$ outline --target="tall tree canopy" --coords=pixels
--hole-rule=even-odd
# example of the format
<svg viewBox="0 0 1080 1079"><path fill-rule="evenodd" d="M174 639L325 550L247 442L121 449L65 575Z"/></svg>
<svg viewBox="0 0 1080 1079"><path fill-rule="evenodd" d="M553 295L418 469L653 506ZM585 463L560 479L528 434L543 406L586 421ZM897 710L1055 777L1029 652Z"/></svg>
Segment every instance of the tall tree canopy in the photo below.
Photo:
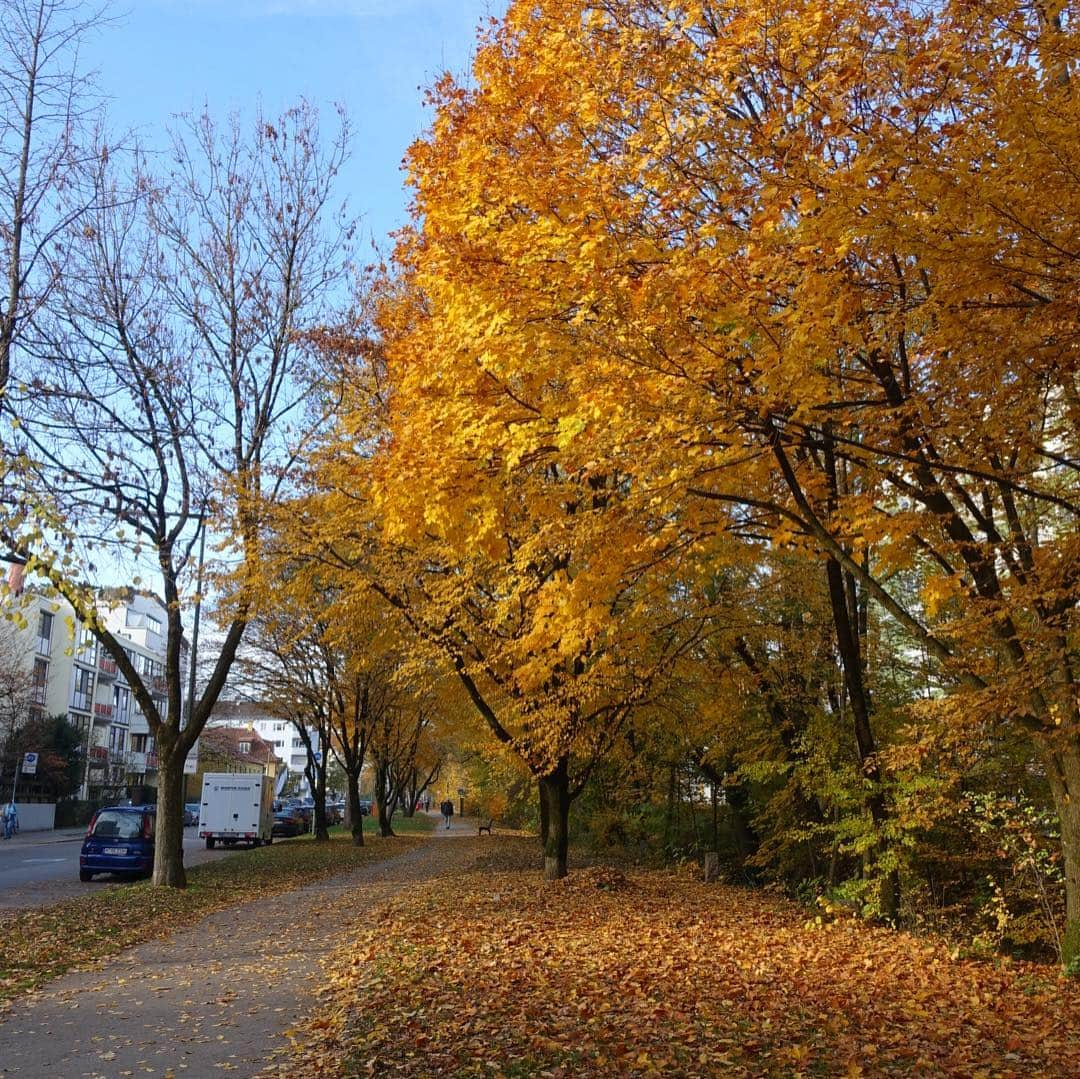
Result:
<svg viewBox="0 0 1080 1079"><path fill-rule="evenodd" d="M699 551L738 536L803 553L827 581L840 656L867 775L875 768L874 699L863 677L859 613L872 605L930 655L954 692L936 706L956 724L986 713L1025 732L1045 768L1063 827L1071 948L1080 947L1080 707L1075 682L1078 539L1078 140L1076 10L1069 4L766 3L543 0L513 5L479 50L470 89L446 79L436 88L434 128L410 153L417 222L397 251L407 297L387 306L393 472L382 505L393 536L437 535L459 550L495 551L502 540L508 491L522 491L530 518L598 535L559 620L562 639L585 624L607 582L691 544ZM619 512L565 516L566 483L614 485ZM919 590L898 586L916 572Z"/></svg>

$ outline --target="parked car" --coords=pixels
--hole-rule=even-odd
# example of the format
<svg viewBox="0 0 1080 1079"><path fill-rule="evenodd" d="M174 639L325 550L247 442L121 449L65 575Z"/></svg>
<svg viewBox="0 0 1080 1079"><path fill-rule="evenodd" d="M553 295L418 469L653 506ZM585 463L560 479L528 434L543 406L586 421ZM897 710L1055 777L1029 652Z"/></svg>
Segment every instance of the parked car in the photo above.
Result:
<svg viewBox="0 0 1080 1079"><path fill-rule="evenodd" d="M334 802L327 802L326 809L327 821L328 825L333 825L342 823L344 816L344 802L332 801Z"/></svg>
<svg viewBox="0 0 1080 1079"><path fill-rule="evenodd" d="M154 859L154 839L156 820L156 805L114 806L99 810L91 820L81 849L79 875L81 881L90 881L96 873L111 873L132 876L148 875L152 872Z"/></svg>
<svg viewBox="0 0 1080 1079"><path fill-rule="evenodd" d="M372 800L360 799L359 806L361 814L366 816L371 814L373 805Z"/></svg>
<svg viewBox="0 0 1080 1079"><path fill-rule="evenodd" d="M186 803L184 809L184 826L198 825L200 806L198 802Z"/></svg>
<svg viewBox="0 0 1080 1079"><path fill-rule="evenodd" d="M304 827L302 819L294 815L287 809L274 814L272 828L272 837L290 838L304 833Z"/></svg>

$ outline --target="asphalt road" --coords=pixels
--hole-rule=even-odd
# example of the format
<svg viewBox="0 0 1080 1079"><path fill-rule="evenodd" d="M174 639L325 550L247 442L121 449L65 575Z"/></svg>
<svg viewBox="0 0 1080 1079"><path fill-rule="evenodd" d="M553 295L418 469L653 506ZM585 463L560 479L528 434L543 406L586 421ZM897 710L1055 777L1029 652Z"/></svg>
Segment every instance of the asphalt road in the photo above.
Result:
<svg viewBox="0 0 1080 1079"><path fill-rule="evenodd" d="M18 909L44 905L109 887L124 886L122 881L107 874L85 884L78 880L78 861L84 830L60 832L23 833L9 840L0 840L0 909ZM228 856L235 850L244 848L205 850L205 841L197 839L195 825L185 829L185 866L191 866Z"/></svg>

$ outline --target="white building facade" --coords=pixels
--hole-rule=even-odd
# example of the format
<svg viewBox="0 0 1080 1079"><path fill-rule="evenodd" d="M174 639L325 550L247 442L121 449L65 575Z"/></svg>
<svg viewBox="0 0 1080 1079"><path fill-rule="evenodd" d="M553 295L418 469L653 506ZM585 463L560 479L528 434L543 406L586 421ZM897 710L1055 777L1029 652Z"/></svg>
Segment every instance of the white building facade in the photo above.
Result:
<svg viewBox="0 0 1080 1079"><path fill-rule="evenodd" d="M86 799L114 796L138 786L157 786L157 758L148 723L117 664L86 627L79 623L71 606L62 599L23 589L21 567L11 566L8 573L9 602L18 606L23 624L15 634L18 658L32 673L28 719L64 714L83 734L84 766L78 797ZM98 609L107 627L123 644L125 652L147 686L162 717L168 713L165 671L164 606L154 595L130 589L103 591Z"/></svg>

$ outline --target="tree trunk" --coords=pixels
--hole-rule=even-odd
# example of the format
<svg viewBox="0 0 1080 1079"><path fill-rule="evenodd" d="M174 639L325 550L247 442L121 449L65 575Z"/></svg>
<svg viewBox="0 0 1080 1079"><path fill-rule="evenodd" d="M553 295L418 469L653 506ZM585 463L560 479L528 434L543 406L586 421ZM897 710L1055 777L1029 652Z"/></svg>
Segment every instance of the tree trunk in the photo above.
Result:
<svg viewBox="0 0 1080 1079"><path fill-rule="evenodd" d="M568 824L570 800L568 758L562 757L553 772L539 778L539 784L543 800L546 804L548 819L548 834L544 846L544 876L548 881L566 877L568 870Z"/></svg>
<svg viewBox="0 0 1080 1079"><path fill-rule="evenodd" d="M541 845L546 849L550 833L550 822L549 811L544 789L542 782L538 780L539 813Z"/></svg>
<svg viewBox="0 0 1080 1079"><path fill-rule="evenodd" d="M875 740L871 723L872 704L869 691L863 677L863 655L858 634L856 604L851 602L855 586L853 578L845 572L837 560L829 558L826 564L828 587L838 648L848 699L852 712L856 749L863 773L872 786L868 805L876 834L878 855L883 847L883 832L889 813L882 787ZM898 871L892 870L883 875L879 896L879 907L882 918L891 923L896 923L900 908L900 885Z"/></svg>
<svg viewBox="0 0 1080 1079"><path fill-rule="evenodd" d="M381 764L376 768L375 783L375 799L380 836L385 838L394 836L391 825L387 788L388 770L386 764Z"/></svg>
<svg viewBox="0 0 1080 1079"><path fill-rule="evenodd" d="M1062 749L1045 741L1040 744L1061 828L1061 844L1064 864L1066 908L1065 930L1062 939L1062 961L1067 968L1080 969L1080 746L1070 745Z"/></svg>
<svg viewBox="0 0 1080 1079"><path fill-rule="evenodd" d="M410 777L404 784L402 812L404 817L408 819L414 816L417 798L417 791L418 775L417 770L413 768L410 773Z"/></svg>
<svg viewBox="0 0 1080 1079"><path fill-rule="evenodd" d="M668 786L664 830L664 843L666 850L670 851L674 842L675 824L676 774L676 765L671 763L668 770Z"/></svg>
<svg viewBox="0 0 1080 1079"><path fill-rule="evenodd" d="M347 795L348 803L347 810L353 845L364 846L363 831L363 816L360 805L359 785L360 781L359 773L347 773Z"/></svg>
<svg viewBox="0 0 1080 1079"><path fill-rule="evenodd" d="M728 820L739 851L740 859L744 862L757 852L760 845L760 840L751 821L750 799L745 784L740 781L724 787L726 800L729 810Z"/></svg>
<svg viewBox="0 0 1080 1079"><path fill-rule="evenodd" d="M316 841L329 841L328 823L327 818L325 796L325 791L322 798L316 798L314 809L314 828Z"/></svg>
<svg viewBox="0 0 1080 1079"><path fill-rule="evenodd" d="M184 753L175 749L163 751L159 742L158 800L157 804L153 885L180 888L186 887L186 874L183 862Z"/></svg>
<svg viewBox="0 0 1080 1079"><path fill-rule="evenodd" d="M324 757L320 762L316 760L310 743L308 749L308 760L305 770L310 789L313 805L312 822L315 841L329 841L326 805L327 772L329 763L328 754L323 749ZM329 740L323 737L323 728L321 722L318 727L320 745L328 745Z"/></svg>

